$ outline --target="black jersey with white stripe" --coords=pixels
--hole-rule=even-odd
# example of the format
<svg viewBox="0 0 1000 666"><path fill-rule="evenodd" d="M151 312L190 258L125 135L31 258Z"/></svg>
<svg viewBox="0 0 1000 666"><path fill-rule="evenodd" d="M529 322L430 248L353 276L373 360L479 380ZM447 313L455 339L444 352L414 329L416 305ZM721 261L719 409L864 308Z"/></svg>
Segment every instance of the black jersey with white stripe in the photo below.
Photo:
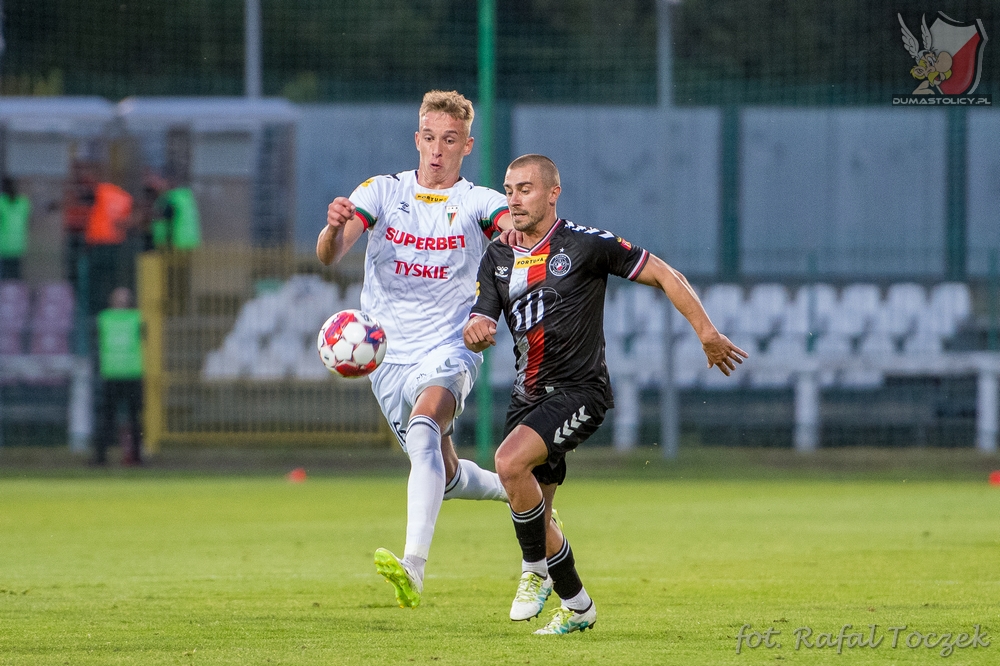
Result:
<svg viewBox="0 0 1000 666"><path fill-rule="evenodd" d="M531 398L565 387L595 386L604 390L610 403L612 396L606 363L603 324L606 287L609 274L634 281L647 262L650 253L609 232L559 219L546 236L529 249L492 242L481 260L478 276L477 299L471 314L485 316L497 321L502 313L513 336L517 375L514 391Z"/></svg>

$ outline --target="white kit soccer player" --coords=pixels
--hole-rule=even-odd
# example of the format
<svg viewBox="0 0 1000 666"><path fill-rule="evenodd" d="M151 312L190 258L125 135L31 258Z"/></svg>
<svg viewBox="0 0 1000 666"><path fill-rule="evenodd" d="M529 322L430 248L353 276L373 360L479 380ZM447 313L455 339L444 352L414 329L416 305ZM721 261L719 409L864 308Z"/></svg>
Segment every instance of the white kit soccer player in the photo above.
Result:
<svg viewBox="0 0 1000 666"><path fill-rule="evenodd" d="M506 494L496 474L479 468L473 461L458 459L450 438L453 421L462 411L482 362L482 356L465 348L462 331L475 299L479 262L492 234L510 222L505 195L474 185L460 176L461 161L472 149L471 125L475 113L470 102L456 92L431 91L423 98L415 140L420 157L418 170L374 177L359 185L348 199L339 197L328 206L327 223L317 242L317 255L325 265L339 260L364 233L368 233L361 310L378 320L386 331L387 353L382 363L370 376L375 397L412 464L407 485L407 523L404 555L401 559L382 547L375 551L375 568L394 587L399 606L414 607L420 603L425 565L442 499L484 499L506 501Z"/></svg>

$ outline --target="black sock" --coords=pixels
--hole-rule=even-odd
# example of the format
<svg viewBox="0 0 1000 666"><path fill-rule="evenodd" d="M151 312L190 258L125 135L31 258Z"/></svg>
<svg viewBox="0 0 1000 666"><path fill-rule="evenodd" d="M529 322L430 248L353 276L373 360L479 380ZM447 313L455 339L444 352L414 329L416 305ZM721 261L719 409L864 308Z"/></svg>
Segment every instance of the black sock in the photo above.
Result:
<svg viewBox="0 0 1000 666"><path fill-rule="evenodd" d="M543 500L539 505L528 511L520 513L511 510L516 536L521 547L524 561L531 563L545 560L546 552L546 533L545 506Z"/></svg>
<svg viewBox="0 0 1000 666"><path fill-rule="evenodd" d="M553 580L553 588L561 599L566 600L575 597L583 588L582 582L575 568L575 561L572 550L569 545L568 540L564 540L563 545L557 553L548 559L549 574Z"/></svg>

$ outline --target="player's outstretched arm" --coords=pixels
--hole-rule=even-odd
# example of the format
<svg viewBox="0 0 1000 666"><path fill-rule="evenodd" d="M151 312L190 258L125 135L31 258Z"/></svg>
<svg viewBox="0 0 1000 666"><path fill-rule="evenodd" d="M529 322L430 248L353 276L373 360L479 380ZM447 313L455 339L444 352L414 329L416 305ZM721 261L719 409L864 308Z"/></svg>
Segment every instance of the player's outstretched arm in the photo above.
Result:
<svg viewBox="0 0 1000 666"><path fill-rule="evenodd" d="M707 358L708 367L717 367L727 376L748 356L747 352L737 347L725 336L720 333L712 323L699 298L683 274L676 270L654 255L650 254L649 259L635 280L640 283L661 289L680 313L684 315L696 332L701 342Z"/></svg>
<svg viewBox="0 0 1000 666"><path fill-rule="evenodd" d="M491 346L495 346L496 342L494 338L498 324L487 317L475 315L467 322L463 331L463 336L466 347L475 352L480 352Z"/></svg>
<svg viewBox="0 0 1000 666"><path fill-rule="evenodd" d="M356 209L353 203L345 197L338 197L328 205L327 224L320 233L317 242L316 255L325 266L338 262L342 258L358 239L364 231L364 223L356 214Z"/></svg>

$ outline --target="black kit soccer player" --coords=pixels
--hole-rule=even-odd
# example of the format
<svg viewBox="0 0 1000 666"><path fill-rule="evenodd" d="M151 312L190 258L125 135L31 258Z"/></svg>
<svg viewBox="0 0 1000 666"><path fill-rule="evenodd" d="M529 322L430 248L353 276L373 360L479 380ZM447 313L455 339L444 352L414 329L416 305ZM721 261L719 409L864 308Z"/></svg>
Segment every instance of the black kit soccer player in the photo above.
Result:
<svg viewBox="0 0 1000 666"><path fill-rule="evenodd" d="M562 601L549 623L535 634L565 634L594 626L597 611L576 570L572 548L550 518L553 496L566 475L565 455L595 432L614 403L604 355L603 312L608 275L614 275L660 289L692 325L702 343L708 362L728 376L748 355L717 330L685 277L653 254L609 232L557 218L556 203L561 191L558 169L550 159L541 155L525 155L513 161L507 169L504 186L514 229L523 234L520 244L491 243L480 262L476 301L462 335L469 350L480 351L494 344L497 324L502 312L514 338L517 376L506 421L504 438L495 455L496 468L509 499L515 531L523 555L522 574L510 614L511 620L528 620L540 614L553 588Z"/></svg>

